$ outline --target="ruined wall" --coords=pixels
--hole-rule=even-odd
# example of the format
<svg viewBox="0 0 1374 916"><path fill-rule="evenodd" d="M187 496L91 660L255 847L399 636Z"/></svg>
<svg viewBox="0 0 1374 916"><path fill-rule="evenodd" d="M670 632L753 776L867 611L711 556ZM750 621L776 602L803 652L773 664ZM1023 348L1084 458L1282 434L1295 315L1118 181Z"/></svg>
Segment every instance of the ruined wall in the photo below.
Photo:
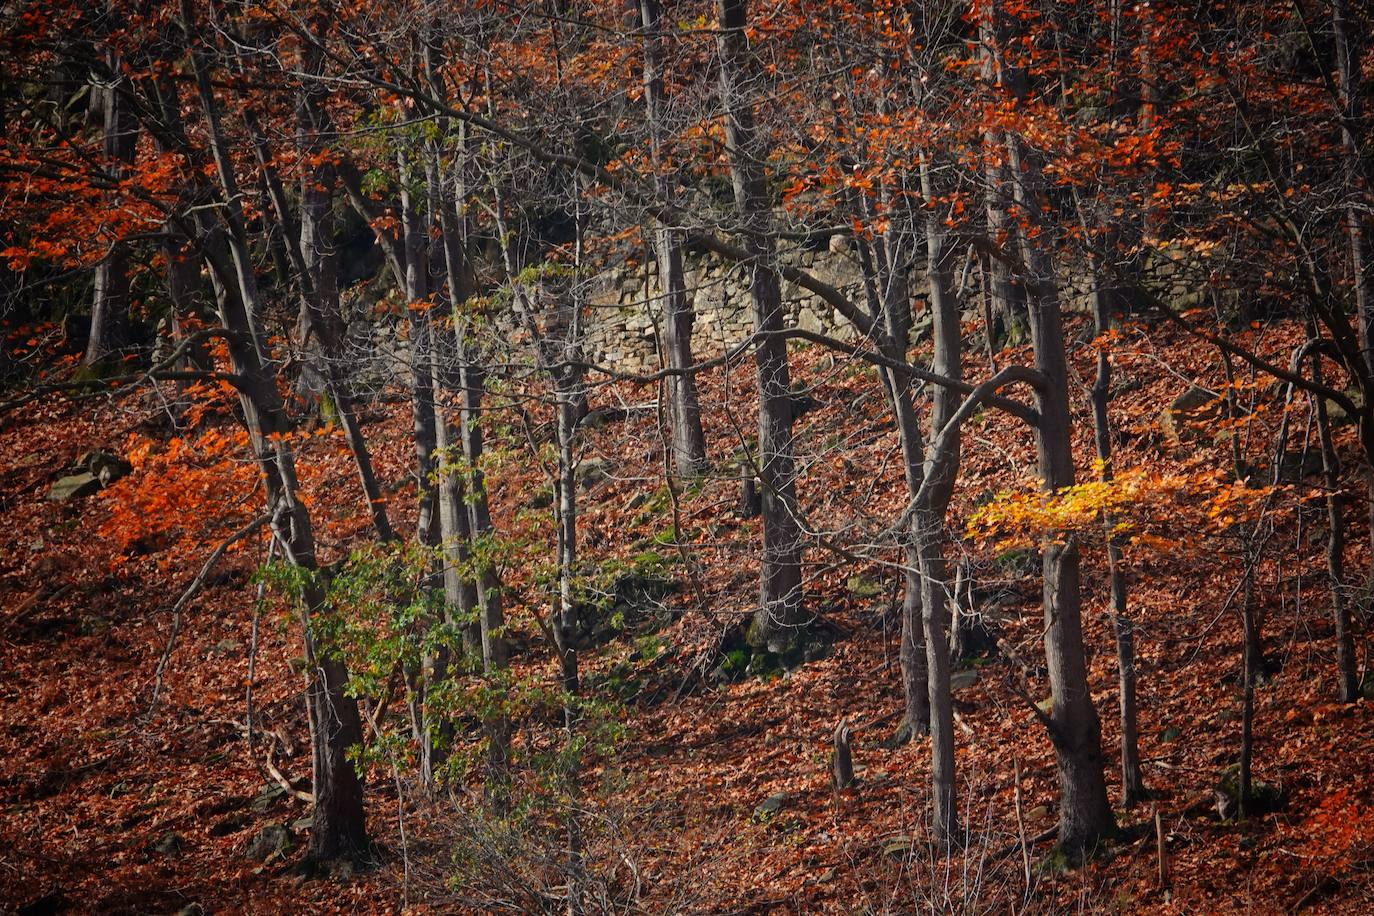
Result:
<svg viewBox="0 0 1374 916"><path fill-rule="evenodd" d="M659 370L658 339L664 301L653 264L611 271L599 279L589 301L585 353L595 363L625 372L646 373ZM707 360L746 340L753 330L747 268L703 255L686 258L685 282L695 314L692 342L694 357ZM839 238L830 250L788 252L781 260L805 270L844 293L855 302L864 302L861 274L849 246ZM788 324L847 340L855 337L854 329L823 300L791 282L783 281L782 295Z"/></svg>

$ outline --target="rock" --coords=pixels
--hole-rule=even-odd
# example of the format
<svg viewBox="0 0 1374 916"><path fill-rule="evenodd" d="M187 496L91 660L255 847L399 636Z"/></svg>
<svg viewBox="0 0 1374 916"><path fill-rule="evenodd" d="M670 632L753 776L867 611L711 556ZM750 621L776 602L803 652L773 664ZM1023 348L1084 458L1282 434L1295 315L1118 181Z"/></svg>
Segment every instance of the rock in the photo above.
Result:
<svg viewBox="0 0 1374 916"><path fill-rule="evenodd" d="M912 837L905 835L892 835L881 840L881 848L883 853L891 858L902 859L907 858L915 847L915 841Z"/></svg>
<svg viewBox="0 0 1374 916"><path fill-rule="evenodd" d="M527 498L523 504L525 508L540 510L548 508L552 506L554 499L552 491L546 488L541 488L536 490Z"/></svg>
<svg viewBox="0 0 1374 916"><path fill-rule="evenodd" d="M1159 414L1159 425L1171 443L1177 444L1196 438L1216 421L1224 416L1227 409L1223 399L1213 392L1198 386L1192 386L1174 399L1172 403Z"/></svg>
<svg viewBox="0 0 1374 916"><path fill-rule="evenodd" d="M100 482L100 487L105 487L132 472L132 466L128 461L105 450L96 449L88 451L79 457L77 465L96 477Z"/></svg>
<svg viewBox="0 0 1374 916"><path fill-rule="evenodd" d="M883 585L858 575L849 577L846 584L848 591L857 598L873 598L883 594Z"/></svg>
<svg viewBox="0 0 1374 916"><path fill-rule="evenodd" d="M611 423L625 420L628 414L624 409L612 407L597 407L587 412L580 421L580 426L590 429L599 429Z"/></svg>
<svg viewBox="0 0 1374 916"><path fill-rule="evenodd" d="M265 786L259 794L251 801L250 806L254 811L263 812L269 808L278 800L284 797L286 793L284 788L274 782Z"/></svg>
<svg viewBox="0 0 1374 916"><path fill-rule="evenodd" d="M977 683L979 679L978 672L972 669L964 669L951 673L950 680L951 689L960 689L972 686Z"/></svg>
<svg viewBox="0 0 1374 916"><path fill-rule="evenodd" d="M71 903L64 895L59 888L47 892L26 902L16 910L19 916L49 916L66 911Z"/></svg>
<svg viewBox="0 0 1374 916"><path fill-rule="evenodd" d="M292 834L286 826L279 824L269 824L261 829L250 842L245 851L245 855L254 861L267 862L284 857L294 845Z"/></svg>
<svg viewBox="0 0 1374 916"><path fill-rule="evenodd" d="M786 805L790 798L787 792L780 792L769 796L757 805L752 815L755 821L764 821L781 811Z"/></svg>
<svg viewBox="0 0 1374 916"><path fill-rule="evenodd" d="M575 478L580 488L587 489L610 478L609 463L606 459L598 458L588 458L578 464L575 473Z"/></svg>
<svg viewBox="0 0 1374 916"><path fill-rule="evenodd" d="M101 483L98 477L88 472L79 473L62 477L53 484L47 496L48 500L54 502L65 502L86 497L101 489Z"/></svg>
<svg viewBox="0 0 1374 916"><path fill-rule="evenodd" d="M1179 727L1171 726L1164 729L1159 736L1159 740L1166 743L1176 741L1183 735Z"/></svg>
<svg viewBox="0 0 1374 916"><path fill-rule="evenodd" d="M234 813L222 819L211 826L208 832L211 837L221 837L236 833L248 826L250 822L248 815L241 813Z"/></svg>
<svg viewBox="0 0 1374 916"><path fill-rule="evenodd" d="M1049 810L1047 806L1043 805L1038 805L1028 810L1026 816L1028 821L1037 821L1042 820L1049 815Z"/></svg>
<svg viewBox="0 0 1374 916"><path fill-rule="evenodd" d="M169 831L162 835L152 847L155 852L165 856L174 856L180 853L186 844L184 838L175 832Z"/></svg>

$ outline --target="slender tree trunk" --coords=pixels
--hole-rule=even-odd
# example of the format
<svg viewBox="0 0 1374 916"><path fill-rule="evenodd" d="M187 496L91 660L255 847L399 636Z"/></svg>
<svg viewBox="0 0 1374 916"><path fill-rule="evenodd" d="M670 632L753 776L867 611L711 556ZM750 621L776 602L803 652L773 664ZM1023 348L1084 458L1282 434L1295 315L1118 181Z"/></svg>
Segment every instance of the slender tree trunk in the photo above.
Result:
<svg viewBox="0 0 1374 916"><path fill-rule="evenodd" d="M491 555L490 538L493 532L483 470L483 440L480 422L482 394L486 382L469 339L463 309L470 294L462 219L446 182L439 182L437 202L445 263L459 398L458 438L464 470L457 483L463 497L457 505L466 518L453 518L449 523L456 532L465 529L468 551L462 559L473 572L464 581L471 582L478 611L477 627L483 671L491 676L508 666L508 650L503 632L504 617L501 587ZM499 810L508 804L507 792L510 724L503 715L488 724L488 774L489 798Z"/></svg>
<svg viewBox="0 0 1374 916"><path fill-rule="evenodd" d="M1071 856L1083 855L1116 827L1106 792L1100 722L1091 698L1081 624L1080 558L1076 539L1071 535L1048 536L1042 546L1046 662L1052 694L1051 737L1056 749L1060 787L1059 844ZM1050 493L1075 484L1068 390L1068 375L1058 289L1053 264L1041 239L1026 243L1030 328L1036 367L1046 379L1036 393L1036 405L1040 418L1036 436L1038 460L1044 488ZM1036 221L1040 212L1037 165L1024 156L1014 136L1009 145L1018 207Z"/></svg>
<svg viewBox="0 0 1374 916"><path fill-rule="evenodd" d="M1122 557L1120 538L1112 533L1116 521L1109 515L1104 515L1103 522L1106 531L1110 589L1110 603L1117 652L1120 729L1120 745L1123 803L1129 809L1144 799L1145 790L1139 756L1138 743L1134 622L1128 614L1125 576L1121 567ZM1113 478L1112 455L1112 435L1108 411L1111 383L1111 362L1107 350L1100 346L1097 352L1096 378L1092 390L1095 442L1103 481L1109 481ZM1108 333L1111 323L1111 295L1103 285L1104 279L1098 267L1098 254L1092 256L1094 280L1093 295L1095 332L1099 336Z"/></svg>
<svg viewBox="0 0 1374 916"><path fill-rule="evenodd" d="M990 350L996 350L999 343L1020 343L1027 336L1026 291L1003 261L984 255L983 276L991 321L987 330ZM1011 196L1007 170L1007 144L1000 129L993 128L984 131L985 179L984 200L988 237L1010 251L1017 251L1019 230L1008 211ZM1005 81L1002 51L1006 31L996 1L982 4L979 20L981 79L995 98L1001 95Z"/></svg>
<svg viewBox="0 0 1374 916"><path fill-rule="evenodd" d="M1257 630L1255 609L1254 570L1258 560L1252 555L1255 549L1249 538L1245 538L1244 559L1246 566L1243 582L1241 612L1244 641L1242 656L1242 711L1241 738L1238 770L1236 808L1238 818L1245 817L1252 794L1253 722L1254 716L1254 687L1260 668L1260 659L1252 647L1259 641L1254 636Z"/></svg>
<svg viewBox="0 0 1374 916"><path fill-rule="evenodd" d="M201 235L216 283L222 325L234 334L228 348L234 372L247 380L249 391L240 395L246 424L266 482L269 507L278 517L273 527L289 561L308 572L302 594L302 618L308 674L307 705L311 718L313 809L309 854L318 861L362 857L369 849L360 781L346 753L363 739L356 702L346 693L348 673L341 658L332 650L317 652L312 619L325 611L324 591L312 574L318 569L308 511L297 497L294 461L285 436L289 427L272 379L265 368L261 338L254 319L260 296L249 256L247 240L237 203L239 196L202 52L188 42L224 203L222 211L229 228L227 238L200 210ZM189 31L196 21L189 0L182 0L183 24ZM215 257L217 238L226 240L230 258Z"/></svg>
<svg viewBox="0 0 1374 916"><path fill-rule="evenodd" d="M1342 157L1348 201L1344 218L1349 252L1354 304L1365 365L1374 374L1374 258L1370 254L1364 214L1370 203L1368 187L1363 188L1365 206L1361 208L1361 156L1359 131L1363 130L1359 65L1363 42L1349 15L1347 0L1332 0L1331 10L1341 110ZM1370 541L1374 545L1374 475L1369 478L1368 525ZM1369 589L1374 592L1374 572L1370 573Z"/></svg>
<svg viewBox="0 0 1374 916"><path fill-rule="evenodd" d="M420 205L411 192L413 173L409 153L403 149L397 152L400 181L401 248L410 342L411 399L418 494L416 541L430 548L441 548L441 494L437 479L438 418L443 413L436 399L433 371L435 345L430 294L429 240ZM419 666L406 672L410 688L412 725L420 752L422 778L431 774L441 753L436 746L440 739L428 699L429 689L441 660L433 650L422 651ZM420 590L427 594L436 587L435 576L427 569L420 579ZM418 622L423 638L438 622L427 617Z"/></svg>
<svg viewBox="0 0 1374 916"><path fill-rule="evenodd" d="M938 451L932 450L926 457L922 490L928 493L914 515L914 535L920 555L923 624L927 657L935 834L949 841L958 834L955 771L955 740L951 686L951 657L948 635L952 597L948 565L945 555L945 517L959 471L961 444L957 428ZM930 306L932 311L933 371L950 379L962 379L960 312L950 284L950 256L943 225L944 213L932 210L925 219ZM960 401L958 393L947 386L938 386L933 394L932 435L936 435L950 423ZM930 201L935 197L929 161L923 153L920 165L923 196Z"/></svg>
<svg viewBox="0 0 1374 916"><path fill-rule="evenodd" d="M313 809L309 851L313 860L324 862L339 859L362 860L372 848L367 837L362 784L348 756L349 750L362 743L361 721L355 700L347 694L348 671L333 647L319 647L315 639L315 619L327 612L308 512L298 496L294 460L288 444L289 425L277 394L276 385L259 356L246 303L256 298L256 290L233 288L237 273L225 251L225 235L202 214L200 219L202 246L211 265L222 326L233 333L227 346L234 373L243 379L240 400L252 447L263 472L269 509L274 515L273 529L288 561L306 572L300 608L307 673L306 699L311 728Z"/></svg>
<svg viewBox="0 0 1374 916"><path fill-rule="evenodd" d="M83 361L87 365L93 365L116 353L129 344L128 313L130 304L129 253L127 242L116 241L95 269L90 332ZM119 173L132 164L136 155L137 125L121 95L125 83L122 78L111 85L94 89L100 96L100 107L103 120L103 149L112 171ZM109 61L112 70L118 73L118 63L112 56Z"/></svg>
<svg viewBox="0 0 1374 916"><path fill-rule="evenodd" d="M664 331L663 350L667 367L676 372L666 380L673 466L682 477L695 476L705 466L706 454L695 376L685 371L693 364L691 344L693 313L685 286L681 233L665 223L658 222L655 229L658 276L664 304ZM668 177L663 174L664 96L662 39L659 0L639 0L644 31L644 79L646 115L656 196L665 201L670 200L672 189Z"/></svg>
<svg viewBox="0 0 1374 916"><path fill-rule="evenodd" d="M377 537L385 544L395 537L364 434L359 423L352 386L346 381L338 299L337 259L326 228L335 178L332 168L322 166L303 178L300 226L296 228L284 188L273 165L265 135L251 114L245 116L246 125L253 136L256 157L283 235L287 256L297 273L301 287L300 322L302 339L309 338L319 359L319 371L351 453ZM301 117L303 150L312 151L322 130L322 113L311 113L308 101Z"/></svg>
<svg viewBox="0 0 1374 916"><path fill-rule="evenodd" d="M1340 487L1340 467L1333 441L1325 398L1314 397L1322 461L1329 529L1326 554L1337 655L1337 692L1340 702L1353 703L1360 697L1349 607L1345 599L1343 558L1345 538L1343 500ZM1313 353L1312 378L1315 383L1321 384L1320 353Z"/></svg>
<svg viewBox="0 0 1374 916"><path fill-rule="evenodd" d="M796 504L789 363L785 340L779 335L784 326L775 241L771 232L771 210L764 169L765 149L756 135L749 81L752 69L746 33L748 0L716 0L719 21L720 93L726 121L726 143L741 238L752 276L750 286L755 332L761 336L754 349L759 395L759 428L758 459L762 489L763 545L759 604L750 632L750 644L780 654L790 649L806 622L802 597L801 568L802 549L801 534L794 508Z"/></svg>

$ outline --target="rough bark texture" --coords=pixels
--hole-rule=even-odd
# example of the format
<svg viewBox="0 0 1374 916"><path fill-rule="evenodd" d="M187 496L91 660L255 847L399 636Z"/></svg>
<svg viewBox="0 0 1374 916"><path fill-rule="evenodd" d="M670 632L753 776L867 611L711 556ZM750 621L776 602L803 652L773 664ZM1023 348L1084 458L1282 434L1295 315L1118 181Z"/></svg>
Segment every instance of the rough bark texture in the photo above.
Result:
<svg viewBox="0 0 1374 916"><path fill-rule="evenodd" d="M703 469L706 459L705 435L702 428L695 375L685 372L693 363L691 344L693 313L685 287L681 233L660 220L655 225L656 254L659 283L663 296L663 363L675 372L666 381L670 436L673 464L678 474L685 477L694 476ZM668 200L671 192L670 182L663 173L662 151L664 91L660 5L658 0L641 0L640 5L644 36L644 76L646 120L650 136L650 160L654 175L655 194L661 199Z"/></svg>
<svg viewBox="0 0 1374 916"><path fill-rule="evenodd" d="M1344 592L1344 558L1345 528L1343 499L1340 484L1340 464L1334 445L1325 398L1315 398L1328 519L1327 564L1337 656L1337 696L1341 702L1353 703L1360 697L1350 613ZM1312 380L1321 385L1320 354L1313 354Z"/></svg>
<svg viewBox="0 0 1374 916"><path fill-rule="evenodd" d="M754 348L759 400L758 464L762 491L763 545L759 606L751 626L750 643L780 654L791 647L805 623L801 579L801 531L793 508L796 504L789 361L785 341L778 333L784 326L775 241L771 233L771 204L767 192L764 168L766 157L756 134L749 87L750 57L745 30L747 22L747 0L716 0L719 20L720 94L726 117L726 143L741 240L752 276L750 289L755 332L763 335Z"/></svg>
<svg viewBox="0 0 1374 916"><path fill-rule="evenodd" d="M128 273L128 245L116 241L95 269L90 332L83 361L88 366L116 353L128 344L128 314L130 287ZM109 161L109 168L116 173L133 162L136 149L137 125L121 95L121 80L111 85L95 89L100 98L104 153ZM117 62L110 59L111 68L117 70Z"/></svg>
<svg viewBox="0 0 1374 916"><path fill-rule="evenodd" d="M1059 844L1071 856L1083 855L1116 827L1106 792L1100 721L1090 696L1081 623L1080 563L1077 542L1072 536L1048 536L1042 550L1043 573L1044 643L1052 696L1051 737L1056 750L1061 794ZM1036 368L1045 378L1036 392L1036 405L1040 418L1036 438L1039 468L1044 488L1051 492L1074 484L1067 369L1061 313L1055 274L1048 254L1040 244L1027 245L1030 326ZM1014 141L1008 153L1016 175L1018 204L1028 213L1039 213L1034 164L1023 159Z"/></svg>
<svg viewBox="0 0 1374 916"><path fill-rule="evenodd" d="M926 645L930 717L935 835L951 841L958 833L955 777L955 742L951 685L951 656L948 635L952 594L945 550L945 517L958 473L961 445L956 427L927 455L922 488L926 494L913 517L914 531L920 562L923 626ZM933 315L932 334L934 346L932 371L955 380L962 378L960 311L950 283L950 253L946 244L941 212L933 212L926 218L926 234L930 307ZM953 389L939 385L933 394L932 429L938 435L952 421L961 398ZM935 195L929 167L923 156L921 166L923 192L929 200Z"/></svg>
<svg viewBox="0 0 1374 916"><path fill-rule="evenodd" d="M1145 791L1138 747L1134 623L1128 613L1125 576L1121 567L1122 555L1120 539L1111 533L1115 523L1111 516L1104 516L1103 522L1107 537L1111 611L1116 643L1120 726L1120 745L1123 803L1129 809L1144 799ZM1092 398L1096 452L1102 468L1101 473L1104 482L1112 479L1112 435L1108 412L1111 383L1111 364L1108 352L1100 347L1097 355L1096 376L1092 390ZM1094 260L1094 309L1095 331L1100 336L1110 329L1111 298Z"/></svg>

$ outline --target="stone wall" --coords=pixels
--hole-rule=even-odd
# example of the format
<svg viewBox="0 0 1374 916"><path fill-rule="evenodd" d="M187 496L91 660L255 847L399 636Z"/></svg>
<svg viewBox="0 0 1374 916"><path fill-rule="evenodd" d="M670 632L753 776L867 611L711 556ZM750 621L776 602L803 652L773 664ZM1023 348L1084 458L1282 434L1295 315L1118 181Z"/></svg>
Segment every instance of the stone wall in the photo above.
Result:
<svg viewBox="0 0 1374 916"><path fill-rule="evenodd" d="M589 299L585 352L592 362L623 372L647 373L659 370L658 339L664 301L653 263L609 272L599 280ZM695 358L709 359L748 339L753 330L747 268L711 257L691 256L685 264L685 282L695 315L692 341ZM840 290L854 302L864 302L860 269L844 239L838 238L831 250L790 252L782 259ZM847 340L855 336L853 328L821 298L784 280L782 293L787 324Z"/></svg>

